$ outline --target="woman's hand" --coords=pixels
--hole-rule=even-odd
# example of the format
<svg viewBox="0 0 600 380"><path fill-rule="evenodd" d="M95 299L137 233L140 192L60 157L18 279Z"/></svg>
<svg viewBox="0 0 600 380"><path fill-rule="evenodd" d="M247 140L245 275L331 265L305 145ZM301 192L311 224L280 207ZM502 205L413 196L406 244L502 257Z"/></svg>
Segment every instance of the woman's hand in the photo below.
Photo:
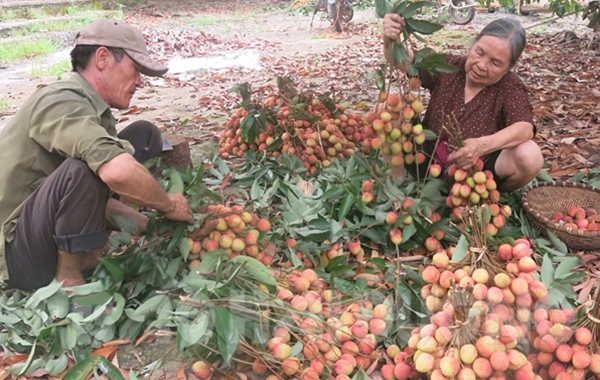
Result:
<svg viewBox="0 0 600 380"><path fill-rule="evenodd" d="M383 29L384 27L383 33L385 38L388 38L394 41L399 41L399 36L401 32L405 25L405 21L399 14L389 13L384 16L383 21Z"/></svg>
<svg viewBox="0 0 600 380"><path fill-rule="evenodd" d="M480 158L485 150L484 149L482 141L479 139L466 139L464 142L465 145L457 151L451 153L448 157L448 164L456 164L460 169L467 170L474 166L478 158Z"/></svg>

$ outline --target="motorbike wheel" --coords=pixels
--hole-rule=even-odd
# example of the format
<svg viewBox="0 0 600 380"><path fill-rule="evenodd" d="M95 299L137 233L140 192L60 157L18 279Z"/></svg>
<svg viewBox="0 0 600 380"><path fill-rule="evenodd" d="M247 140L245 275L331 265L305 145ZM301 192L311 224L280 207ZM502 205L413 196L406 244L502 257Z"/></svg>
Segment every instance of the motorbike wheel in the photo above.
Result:
<svg viewBox="0 0 600 380"><path fill-rule="evenodd" d="M449 11L450 17L455 24L464 25L468 24L474 19L476 12L476 8L472 7L465 9L454 9L450 4ZM463 1L465 0L452 0L452 4L453 4L459 7L473 4L472 0Z"/></svg>
<svg viewBox="0 0 600 380"><path fill-rule="evenodd" d="M335 2L333 3L329 3L327 4L327 8L329 16L333 22L334 29L337 33L342 32L341 17L341 15L338 15L338 10L337 3Z"/></svg>
<svg viewBox="0 0 600 380"><path fill-rule="evenodd" d="M353 9L353 7L349 4L348 4L343 7L341 17L343 22L346 23L350 22L352 19L354 14Z"/></svg>

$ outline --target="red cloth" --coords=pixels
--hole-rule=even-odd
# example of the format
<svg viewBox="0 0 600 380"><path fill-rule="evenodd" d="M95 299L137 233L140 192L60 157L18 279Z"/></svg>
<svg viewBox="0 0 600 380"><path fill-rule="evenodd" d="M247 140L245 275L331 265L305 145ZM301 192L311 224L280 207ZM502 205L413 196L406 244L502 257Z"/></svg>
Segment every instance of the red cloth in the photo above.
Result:
<svg viewBox="0 0 600 380"><path fill-rule="evenodd" d="M431 90L431 98L422 125L438 134L442 131L442 125L448 115L454 114L458 121L461 129L463 139L474 138L493 134L498 131L517 122L523 121L534 124L531 104L529 102L526 89L519 77L512 70L502 77L500 81L481 90L472 100L465 104L464 97L465 93L466 73L465 69L466 57L448 55L446 61L459 69L453 73L432 75L423 70L418 71L423 87ZM442 136L443 141L447 139Z"/></svg>
<svg viewBox="0 0 600 380"><path fill-rule="evenodd" d="M446 161L447 161L448 151L447 145L445 141L440 141L438 144L434 153L434 160L443 167L445 167Z"/></svg>

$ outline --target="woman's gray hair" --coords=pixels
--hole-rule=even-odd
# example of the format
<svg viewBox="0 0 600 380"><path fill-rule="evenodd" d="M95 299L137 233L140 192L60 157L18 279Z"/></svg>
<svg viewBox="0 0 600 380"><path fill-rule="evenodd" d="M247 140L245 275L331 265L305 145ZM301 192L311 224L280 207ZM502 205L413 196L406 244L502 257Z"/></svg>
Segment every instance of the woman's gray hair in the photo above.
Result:
<svg viewBox="0 0 600 380"><path fill-rule="evenodd" d="M485 36L493 36L508 41L511 55L510 63L512 67L516 63L523 51L526 44L526 34L525 30L519 22L518 20L511 18L501 18L493 21L486 25L474 39L473 44L474 44L480 39Z"/></svg>

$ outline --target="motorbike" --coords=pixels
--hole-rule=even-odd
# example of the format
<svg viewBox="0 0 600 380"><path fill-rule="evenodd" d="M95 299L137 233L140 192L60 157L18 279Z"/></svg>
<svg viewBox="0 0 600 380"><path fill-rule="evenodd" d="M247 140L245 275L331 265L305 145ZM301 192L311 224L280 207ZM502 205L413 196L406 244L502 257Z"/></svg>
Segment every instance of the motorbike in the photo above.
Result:
<svg viewBox="0 0 600 380"><path fill-rule="evenodd" d="M448 7L449 11L450 17L455 24L465 25L471 22L474 18L476 13L476 9L478 5L477 0L437 0L438 7Z"/></svg>
<svg viewBox="0 0 600 380"><path fill-rule="evenodd" d="M335 32L342 32L343 28L343 24L345 24L352 20L354 14L352 2L346 0L317 0L316 4L314 8L310 26L312 28L315 15L319 12L327 12L327 17L333 25Z"/></svg>

